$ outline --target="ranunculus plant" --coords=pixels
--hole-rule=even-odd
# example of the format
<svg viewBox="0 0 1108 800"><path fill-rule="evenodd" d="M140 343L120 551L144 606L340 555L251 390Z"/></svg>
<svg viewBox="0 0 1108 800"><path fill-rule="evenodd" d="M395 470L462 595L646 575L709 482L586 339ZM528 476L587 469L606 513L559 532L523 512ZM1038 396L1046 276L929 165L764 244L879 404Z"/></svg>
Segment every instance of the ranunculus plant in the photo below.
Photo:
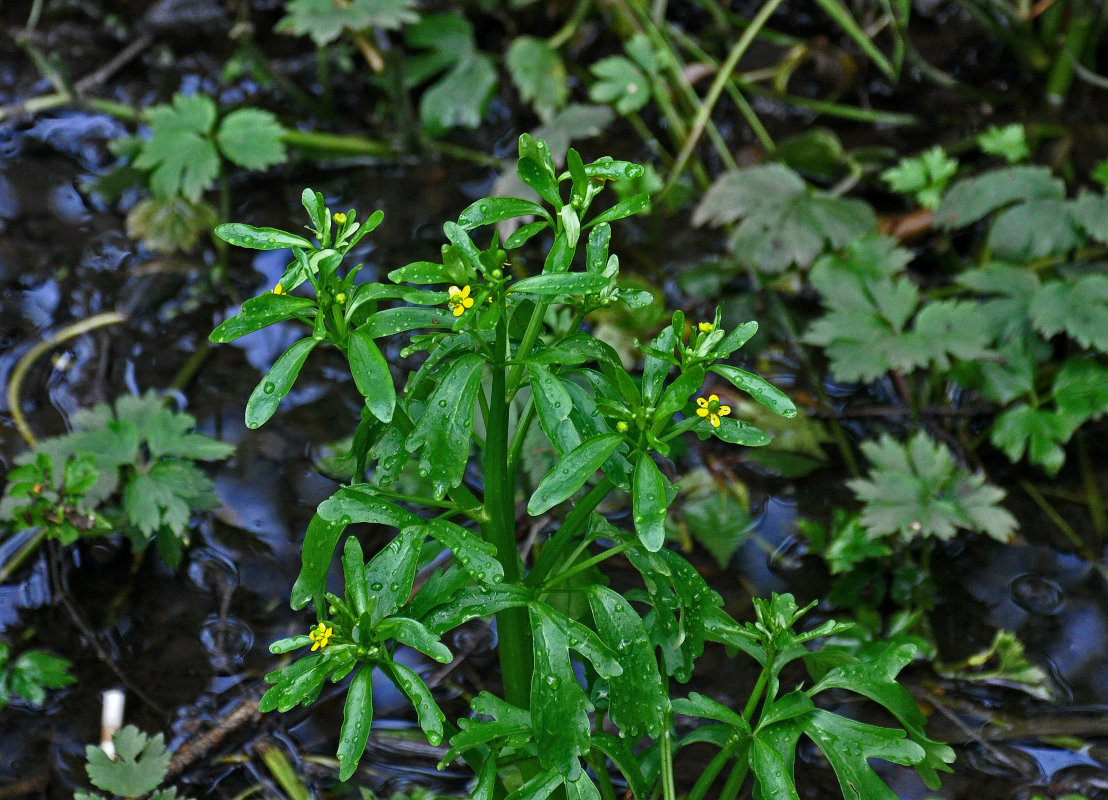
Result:
<svg viewBox="0 0 1108 800"><path fill-rule="evenodd" d="M869 757L914 766L932 787L954 757L951 749L924 736L922 715L895 676L915 656L913 645L891 646L867 661L828 663L811 644L846 627L833 622L797 630L804 612L788 594L755 601L756 619L741 625L722 610L722 599L681 555L666 547L665 517L677 490L657 463L683 434L746 447L766 444L768 436L735 416L710 387L731 385L786 417L797 413L786 395L758 376L726 362L758 331L753 321L725 331L719 316L688 325L681 311L645 348L642 375L630 375L613 349L587 331L590 313L617 304L638 308L651 298L619 284L619 258L610 252L611 224L645 209L649 197L636 195L595 214L591 208L607 182L637 177L643 167L605 157L588 164L572 149L560 174L544 142L523 135L519 144L518 175L542 200L485 197L445 224L441 262L414 262L388 273L388 283L362 282L342 263L352 247L382 221L379 211L360 223L354 211L332 214L319 192L303 192L313 237L239 224L221 225L215 232L231 244L257 249L291 249L294 256L275 290L249 300L210 336L223 343L278 322L299 321L309 332L280 355L248 399L245 421L254 428L270 419L314 348L327 344L342 351L365 404L353 438L355 478L320 505L304 536L302 568L290 594L293 608L315 607L316 620L307 633L274 643L271 651L298 656L268 676L263 711L313 704L326 683L349 679L337 754L343 781L355 774L373 722L372 676L377 669L409 698L429 743L449 742L444 762L462 757L477 774L471 797L531 800L562 791L567 798L612 798L625 787L639 800L676 797L675 760L684 744L709 742L720 749L688 795L701 800L726 770L715 798L735 798L750 775L756 798L797 798L792 766L798 739L807 735L826 755L848 797L895 798L868 763ZM503 691L479 693L462 719L448 720L404 649L447 664L454 656L440 637L470 619L495 617ZM698 693L675 699L672 689L689 680L707 641L757 660L762 669L742 708L731 708ZM526 502L526 513L558 521L538 547L520 554L516 501L521 492L521 453L538 428L557 456ZM820 708L817 695L831 688L852 690L885 707L904 727L888 728L861 723ZM422 365L404 376L387 363L377 340L406 336L408 352L426 352ZM369 560L347 528L357 522L390 526L396 537ZM541 272L520 278L511 254L536 236L550 243ZM641 587L622 594L609 588L603 569L611 558L625 559L641 577ZM612 493L630 498L632 526L612 525L596 509ZM803 658L816 681L808 689L785 687L781 668ZM400 491L398 478L412 462L428 489L417 497ZM343 596L326 592L325 579L337 550L346 584ZM676 736L675 713L705 720L690 736ZM489 227L520 216L527 220L502 242Z"/></svg>

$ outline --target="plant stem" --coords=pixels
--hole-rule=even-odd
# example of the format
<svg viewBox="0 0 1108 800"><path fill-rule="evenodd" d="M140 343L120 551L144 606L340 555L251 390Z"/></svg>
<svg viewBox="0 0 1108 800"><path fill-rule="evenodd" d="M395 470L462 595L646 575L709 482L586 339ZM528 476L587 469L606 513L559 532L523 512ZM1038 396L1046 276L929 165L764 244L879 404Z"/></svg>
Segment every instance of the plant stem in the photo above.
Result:
<svg viewBox="0 0 1108 800"><path fill-rule="evenodd" d="M2 585L22 564L31 553L35 552L46 536L46 528L40 528L21 546L17 552L0 567L0 585Z"/></svg>
<svg viewBox="0 0 1108 800"><path fill-rule="evenodd" d="M696 115L691 129L679 154L671 169L669 177L659 197L663 198L672 189L692 154L710 119L712 111L737 64L757 34L783 0L768 0L751 22L750 27L745 30L740 38L732 48L723 64L718 71L714 80Z"/></svg>
<svg viewBox="0 0 1108 800"><path fill-rule="evenodd" d="M541 585L556 563L563 550L576 535L585 529L590 515L596 507L614 487L614 483L605 476L574 507L566 517L559 529L545 544L539 558L524 581L525 585L532 586Z"/></svg>
<svg viewBox="0 0 1108 800"><path fill-rule="evenodd" d="M522 576L516 538L514 504L515 486L507 470L508 399L506 393L507 321L502 317L497 323L495 343L496 360L492 365L492 382L486 426L487 431L484 455L485 509L489 519L481 526L486 539L496 547L497 558L503 568L505 584L518 584ZM499 641L500 663L506 702L528 710L533 661L528 609L516 607L504 610L496 614Z"/></svg>
<svg viewBox="0 0 1108 800"><path fill-rule="evenodd" d="M546 590L587 569L627 550L636 545L637 541L628 541L602 552L576 564L543 583L542 588Z"/></svg>
<svg viewBox="0 0 1108 800"><path fill-rule="evenodd" d="M662 792L664 800L676 800L676 794L673 767L673 738L672 711L666 713L659 744L660 744L660 751Z"/></svg>
<svg viewBox="0 0 1108 800"><path fill-rule="evenodd" d="M749 769L749 761L745 758L738 758L735 763L719 796L719 800L734 800L737 796L741 788Z"/></svg>
<svg viewBox="0 0 1108 800"><path fill-rule="evenodd" d="M727 743L712 759L701 773L686 800L703 800L712 784L723 768L737 753L741 745L741 739L736 736L733 740Z"/></svg>
<svg viewBox="0 0 1108 800"><path fill-rule="evenodd" d="M1029 480L1021 480L1020 485L1031 498L1044 514L1048 516L1058 529L1079 553L1092 560L1096 561L1096 555L1089 552L1089 548L1072 527Z"/></svg>
<svg viewBox="0 0 1108 800"><path fill-rule="evenodd" d="M1084 434L1078 434L1077 440L1078 456L1086 502L1088 507L1094 530L1100 543L1104 541L1108 528L1108 516L1105 511L1104 500L1099 488L1097 476L1092 464Z"/></svg>

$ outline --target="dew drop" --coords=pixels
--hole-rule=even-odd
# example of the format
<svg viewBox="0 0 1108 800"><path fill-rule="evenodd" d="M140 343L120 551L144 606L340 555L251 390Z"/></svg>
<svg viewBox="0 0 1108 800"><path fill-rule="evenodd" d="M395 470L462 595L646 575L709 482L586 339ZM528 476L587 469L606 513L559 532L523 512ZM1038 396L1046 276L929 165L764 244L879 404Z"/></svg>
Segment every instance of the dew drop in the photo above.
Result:
<svg viewBox="0 0 1108 800"><path fill-rule="evenodd" d="M272 394L275 390L275 385L271 382L266 381L263 387L263 392L266 394Z"/></svg>
<svg viewBox="0 0 1108 800"><path fill-rule="evenodd" d="M446 408L448 404L446 400L445 399L441 399L438 403L439 407Z"/></svg>
<svg viewBox="0 0 1108 800"><path fill-rule="evenodd" d="M247 235L242 237L242 241L246 244L251 244L254 240L252 236Z"/></svg>
<svg viewBox="0 0 1108 800"><path fill-rule="evenodd" d="M370 587L373 591L378 592L383 590L383 584L380 582L373 582Z"/></svg>

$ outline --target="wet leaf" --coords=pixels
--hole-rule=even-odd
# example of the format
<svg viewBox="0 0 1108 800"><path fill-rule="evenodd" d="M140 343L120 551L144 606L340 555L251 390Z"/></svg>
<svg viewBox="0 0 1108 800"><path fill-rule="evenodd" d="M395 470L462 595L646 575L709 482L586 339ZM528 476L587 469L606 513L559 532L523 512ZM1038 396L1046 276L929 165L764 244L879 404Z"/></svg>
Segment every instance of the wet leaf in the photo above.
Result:
<svg viewBox="0 0 1108 800"><path fill-rule="evenodd" d="M594 273L548 273L525 278L510 285L510 291L514 293L525 293L551 297L564 296L581 296L599 291L609 284L608 278Z"/></svg>
<svg viewBox="0 0 1108 800"><path fill-rule="evenodd" d="M376 628L376 633L382 637L395 639L396 642L407 645L440 663L450 663L453 659L453 655L448 647L439 640L438 636L433 633L416 620L410 618L393 616L381 621Z"/></svg>
<svg viewBox="0 0 1108 800"><path fill-rule="evenodd" d="M482 583L500 583L503 579L503 568L496 558L496 549L494 545L481 538L479 534L471 532L456 524L439 518L427 521L426 526L427 533L451 550L466 570L476 580Z"/></svg>
<svg viewBox="0 0 1108 800"><path fill-rule="evenodd" d="M1016 166L996 170L957 182L947 193L936 213L936 223L947 228L958 228L968 226L995 211L1016 202L1024 202L1034 199L1065 199L1065 184L1052 175L1049 168L1038 166Z"/></svg>
<svg viewBox="0 0 1108 800"><path fill-rule="evenodd" d="M348 687L337 753L339 764L339 780L346 781L353 775L364 752L372 724L373 714L372 689L372 679L373 667L369 664L363 664L357 669Z"/></svg>
<svg viewBox="0 0 1108 800"><path fill-rule="evenodd" d="M346 353L352 375L359 392L365 397L367 407L381 421L387 423L392 420L396 402L396 393L389 365L364 326L353 331L350 336L348 349Z"/></svg>
<svg viewBox="0 0 1108 800"><path fill-rule="evenodd" d="M419 676L409 668L395 661L385 662L384 667L391 675L394 682L408 698L417 712L418 722L431 746L437 746L443 740L445 716L434 700L430 690Z"/></svg>
<svg viewBox="0 0 1108 800"><path fill-rule="evenodd" d="M360 544L354 535L345 540L342 562L347 602L354 613L356 618L367 612L369 605L369 589L366 581L364 555Z"/></svg>
<svg viewBox="0 0 1108 800"><path fill-rule="evenodd" d="M528 513L532 516L538 516L558 504L566 500L585 484L614 452L623 441L623 437L618 434L607 434L590 438L560 459L539 484L528 503Z"/></svg>
<svg viewBox="0 0 1108 800"><path fill-rule="evenodd" d="M310 337L300 340L289 347L275 362L251 394L247 404L245 418L247 428L258 428L272 417L282 399L288 394L309 354L320 341Z"/></svg>
<svg viewBox="0 0 1108 800"><path fill-rule="evenodd" d="M797 412L794 404L783 392L759 376L741 369L725 365L713 365L710 370L723 377L730 382L737 388L746 392L758 402L784 417L789 418L795 417Z"/></svg>
<svg viewBox="0 0 1108 800"><path fill-rule="evenodd" d="M620 728L622 735L633 741L643 735L657 736L661 730L669 703L668 695L663 685L656 658L641 619L631 604L618 594L603 586L593 585L588 590L590 606L599 638L616 654L623 673L608 679L610 690L608 717Z"/></svg>
<svg viewBox="0 0 1108 800"><path fill-rule="evenodd" d="M365 576L369 590L376 601L370 612L372 622L376 623L392 615L407 602L413 587L423 541L426 534L423 525L414 525L403 530L365 565Z"/></svg>
<svg viewBox="0 0 1108 800"><path fill-rule="evenodd" d="M209 336L210 341L217 343L226 343L280 321L297 318L301 314L306 314L308 309L315 310L315 300L270 292L266 292L261 295L245 301L239 313L220 324Z"/></svg>
<svg viewBox="0 0 1108 800"><path fill-rule="evenodd" d="M450 311L445 309L410 307L397 307L379 311L369 318L361 328L365 330L365 335L375 339L381 337L418 329L439 327L448 328L453 326L453 318Z"/></svg>
<svg viewBox="0 0 1108 800"><path fill-rule="evenodd" d="M667 482L649 452L639 454L632 480L633 518L638 536L644 547L651 552L657 552L664 543L667 500Z"/></svg>
<svg viewBox="0 0 1108 800"><path fill-rule="evenodd" d="M476 593L466 592L460 593L445 604L434 610L427 620L427 626L436 633L441 634L473 619L481 617L490 617L504 609L523 606L529 604L532 598L529 591L518 585L498 585L494 586L482 586Z"/></svg>
<svg viewBox="0 0 1108 800"><path fill-rule="evenodd" d="M470 205L459 215L457 223L462 229L467 231L485 225L490 225L505 220L528 215L535 215L550 221L550 216L544 207L530 200L508 197L493 197L480 200Z"/></svg>
<svg viewBox="0 0 1108 800"><path fill-rule="evenodd" d="M477 395L485 362L483 355L474 353L458 358L443 377L407 440L406 448L413 453L420 451L419 472L431 478L434 498L440 499L451 489L460 484L469 458Z"/></svg>
<svg viewBox="0 0 1108 800"><path fill-rule="evenodd" d="M620 202L588 221L585 226L586 228L619 220L642 212L650 205L650 198L648 194L641 193Z"/></svg>
<svg viewBox="0 0 1108 800"><path fill-rule="evenodd" d="M419 19L414 0L353 0L340 4L327 0L290 0L285 5L285 15L277 24L276 31L298 35L309 35L318 47L322 47L337 39L345 30L362 31L371 28L396 29L407 23L415 22Z"/></svg>
<svg viewBox="0 0 1108 800"><path fill-rule="evenodd" d="M152 170L150 181L151 189L158 198L165 199L179 195L195 203L219 174L220 159L214 143L210 138L217 114L215 103L204 95L187 95L179 93L172 98L172 103L154 106L145 113L152 132L151 138L143 142L140 152L134 163L138 168Z"/></svg>
<svg viewBox="0 0 1108 800"><path fill-rule="evenodd" d="M553 769L570 781L581 774L580 758L588 749L590 724L587 712L591 707L573 671L568 651L569 645L566 634L546 610L545 604L533 604L529 607L533 634L535 671L531 683L531 711L540 765L547 769Z"/></svg>
<svg viewBox="0 0 1108 800"><path fill-rule="evenodd" d="M132 725L128 725L113 733L112 740L116 754L114 760L101 748L90 745L86 746L86 771L91 782L98 788L122 797L137 798L157 788L163 780L168 769L171 755L166 749L162 733L150 738Z"/></svg>

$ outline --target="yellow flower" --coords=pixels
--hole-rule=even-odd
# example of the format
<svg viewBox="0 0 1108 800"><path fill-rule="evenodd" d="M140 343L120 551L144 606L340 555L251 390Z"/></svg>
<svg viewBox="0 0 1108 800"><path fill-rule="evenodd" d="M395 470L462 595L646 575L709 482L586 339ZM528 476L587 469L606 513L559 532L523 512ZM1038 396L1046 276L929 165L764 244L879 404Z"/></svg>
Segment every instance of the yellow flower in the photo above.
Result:
<svg viewBox="0 0 1108 800"><path fill-rule="evenodd" d="M273 294L278 295L282 295L286 293L282 285L279 283L273 288Z"/></svg>
<svg viewBox="0 0 1108 800"><path fill-rule="evenodd" d="M314 642L311 649L314 653L315 650L325 648L333 635L333 628L320 621L316 626L309 631L309 638Z"/></svg>
<svg viewBox="0 0 1108 800"><path fill-rule="evenodd" d="M698 406L697 413L701 418L707 418L713 427L720 427L720 417L729 415L731 411L730 407L725 405L721 405L717 394L713 394L706 400L702 397L696 400Z"/></svg>
<svg viewBox="0 0 1108 800"><path fill-rule="evenodd" d="M454 316L457 317L462 315L466 309L471 308L474 304L474 300L470 296L471 289L469 285L460 288L456 286L450 286L448 290L449 298L448 302Z"/></svg>
<svg viewBox="0 0 1108 800"><path fill-rule="evenodd" d="M340 225L345 224L347 220L347 214L340 212L336 212L333 216L334 221Z"/></svg>
<svg viewBox="0 0 1108 800"><path fill-rule="evenodd" d="M714 324L707 322L699 322L697 328L702 333L708 333L714 330Z"/></svg>

